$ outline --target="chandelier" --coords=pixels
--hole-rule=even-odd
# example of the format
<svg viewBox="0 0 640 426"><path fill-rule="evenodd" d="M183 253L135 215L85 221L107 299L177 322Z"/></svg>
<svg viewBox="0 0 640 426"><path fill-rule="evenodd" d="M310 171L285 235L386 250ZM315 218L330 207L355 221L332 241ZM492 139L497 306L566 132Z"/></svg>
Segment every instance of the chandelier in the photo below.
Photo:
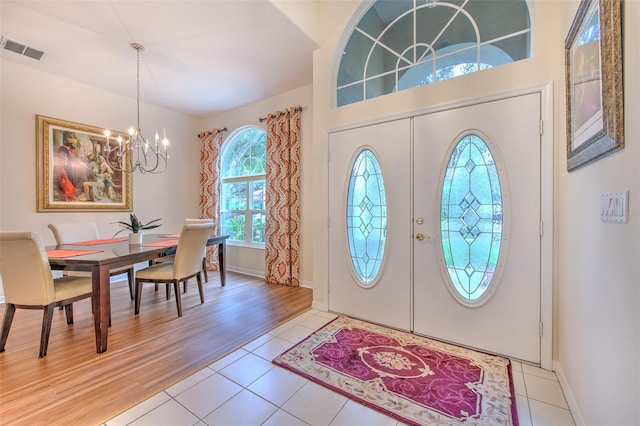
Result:
<svg viewBox="0 0 640 426"><path fill-rule="evenodd" d="M140 126L140 52L144 50L143 46L137 43L130 44L137 52L137 128L130 127L128 132L130 137L125 141L120 135L117 139L118 147L113 149L110 148L110 130L105 130L105 135L107 139L106 147L107 153L107 160L109 164L113 169L126 173L132 173L137 170L141 173L153 173L155 174L163 172L167 167L168 153L168 146L169 142L163 128L163 136L162 141L156 131L154 143L150 143L143 135Z"/></svg>

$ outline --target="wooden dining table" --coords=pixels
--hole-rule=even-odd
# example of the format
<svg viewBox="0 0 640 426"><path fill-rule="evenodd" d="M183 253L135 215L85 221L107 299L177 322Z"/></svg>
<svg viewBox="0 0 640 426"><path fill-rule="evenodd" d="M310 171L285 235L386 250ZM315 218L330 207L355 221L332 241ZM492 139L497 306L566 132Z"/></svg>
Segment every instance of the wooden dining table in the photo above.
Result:
<svg viewBox="0 0 640 426"><path fill-rule="evenodd" d="M142 262L147 262L162 256L167 252L177 247L180 234L145 234L141 245L129 244L128 238L120 239L106 239L48 246L46 248L52 270L90 271L92 278L92 301L94 317L96 348L97 353L107 352L109 322L111 313L110 298L110 270L119 267L132 265ZM218 246L218 256L220 277L222 287L226 282L226 271L225 260L227 235L219 235L208 238L207 246Z"/></svg>

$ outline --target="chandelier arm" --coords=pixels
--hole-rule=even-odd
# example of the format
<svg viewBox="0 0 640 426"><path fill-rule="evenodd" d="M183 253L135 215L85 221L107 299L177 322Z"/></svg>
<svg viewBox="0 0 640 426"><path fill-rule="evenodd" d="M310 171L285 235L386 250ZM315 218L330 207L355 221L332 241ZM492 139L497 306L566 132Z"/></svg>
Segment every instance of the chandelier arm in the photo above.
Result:
<svg viewBox="0 0 640 426"><path fill-rule="evenodd" d="M130 45L137 51L136 72L136 108L137 128L129 130L129 139L122 144L119 138L118 149L107 150L107 160L113 169L122 172L129 174L138 171L143 174L148 173L158 174L166 170L168 163L168 141L165 136L163 140L164 154L162 153L158 144L158 137L156 132L156 142L155 147L150 144L147 139L143 136L140 125L140 52L144 51L144 47L136 42ZM107 137L107 146L109 143L109 130L104 132ZM158 168L162 165L161 169Z"/></svg>

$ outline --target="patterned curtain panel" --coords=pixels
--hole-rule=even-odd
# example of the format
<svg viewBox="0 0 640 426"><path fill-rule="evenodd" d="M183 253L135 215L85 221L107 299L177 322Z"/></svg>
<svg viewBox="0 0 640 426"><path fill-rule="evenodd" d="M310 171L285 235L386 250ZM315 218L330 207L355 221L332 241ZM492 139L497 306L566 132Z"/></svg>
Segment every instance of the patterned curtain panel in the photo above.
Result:
<svg viewBox="0 0 640 426"><path fill-rule="evenodd" d="M200 186L199 209L199 218L210 218L214 219L213 234L220 234L220 225L219 221L220 213L220 157L223 140L222 131L218 129L214 129L210 131L204 131L198 134L201 143L200 156ZM206 264L207 270L218 270L217 253L217 245L207 248Z"/></svg>
<svg viewBox="0 0 640 426"><path fill-rule="evenodd" d="M268 283L292 286L299 286L300 216L300 109L293 107L267 116L267 143L266 186L265 201L266 205L265 246L266 280Z"/></svg>

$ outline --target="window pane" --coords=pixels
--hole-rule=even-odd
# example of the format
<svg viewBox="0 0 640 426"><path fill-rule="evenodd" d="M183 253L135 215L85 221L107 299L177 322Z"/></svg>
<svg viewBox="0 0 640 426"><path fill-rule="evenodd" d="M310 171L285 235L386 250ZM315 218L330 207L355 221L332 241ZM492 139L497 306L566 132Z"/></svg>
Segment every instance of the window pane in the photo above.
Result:
<svg viewBox="0 0 640 426"><path fill-rule="evenodd" d="M343 56L344 60L341 60L338 75L338 79L337 83L339 87L362 80L364 75L365 62L368 54L373 44L373 41L357 31L354 31L345 48Z"/></svg>
<svg viewBox="0 0 640 426"><path fill-rule="evenodd" d="M478 26L482 42L495 39L510 34L515 33L530 27L529 15L526 2L522 1L483 0L481 1L470 1L466 3L464 7L474 18Z"/></svg>
<svg viewBox="0 0 640 426"><path fill-rule="evenodd" d="M221 215L221 222L222 234L228 234L231 240L240 241L245 241L245 214L237 212L222 212Z"/></svg>
<svg viewBox="0 0 640 426"><path fill-rule="evenodd" d="M263 213L252 213L252 241L256 243L265 243L265 225L266 215Z"/></svg>
<svg viewBox="0 0 640 426"><path fill-rule="evenodd" d="M398 90L403 90L409 88L416 87L433 82L434 77L434 62L431 60L427 60L414 66L402 74L398 82Z"/></svg>
<svg viewBox="0 0 640 426"><path fill-rule="evenodd" d="M363 83L358 83L353 85L338 89L337 94L337 102L338 106L346 105L352 103L358 102L364 100L364 87Z"/></svg>
<svg viewBox="0 0 640 426"><path fill-rule="evenodd" d="M372 37L377 39L380 35L395 18L412 9L413 5L413 0L395 0L393 1L378 1L374 3L361 19L357 26Z"/></svg>
<svg viewBox="0 0 640 426"><path fill-rule="evenodd" d="M492 55L488 58L483 58L482 62L490 64L494 66L501 65L509 62L521 60L530 57L530 31L522 34L516 35L508 38L493 42L487 45L483 46L483 51L480 53L484 56L489 53ZM493 59L496 57L495 52L498 49L503 55L500 61ZM485 46L487 47L494 46L496 49L492 50L484 49Z"/></svg>
<svg viewBox="0 0 640 426"><path fill-rule="evenodd" d="M398 61L398 56L387 49L378 44L373 49L367 64L365 77L368 78L393 71L396 69L396 65ZM402 64L404 66L408 64L403 59Z"/></svg>
<svg viewBox="0 0 640 426"><path fill-rule="evenodd" d="M222 158L222 177L235 177L260 174L264 174L266 170L265 154L266 144L266 133L260 129L252 129L243 132L237 135L225 146Z"/></svg>
<svg viewBox="0 0 640 426"><path fill-rule="evenodd" d="M247 207L247 182L233 182L231 183L223 183L221 186L223 202L221 206L221 210L245 210Z"/></svg>
<svg viewBox="0 0 640 426"><path fill-rule="evenodd" d="M393 31L386 31L380 38L380 42L392 50L397 53L402 54L407 47L412 46L414 34L413 27L413 14L409 13L394 23Z"/></svg>
<svg viewBox="0 0 640 426"><path fill-rule="evenodd" d="M366 81L366 97L367 99L375 97L380 96L386 93L390 93L395 88L396 84L396 77L395 73L385 75Z"/></svg>
<svg viewBox="0 0 640 426"><path fill-rule="evenodd" d="M258 181L252 181L252 190L251 195L252 193L251 210L265 210L264 198L265 192L265 180Z"/></svg>

